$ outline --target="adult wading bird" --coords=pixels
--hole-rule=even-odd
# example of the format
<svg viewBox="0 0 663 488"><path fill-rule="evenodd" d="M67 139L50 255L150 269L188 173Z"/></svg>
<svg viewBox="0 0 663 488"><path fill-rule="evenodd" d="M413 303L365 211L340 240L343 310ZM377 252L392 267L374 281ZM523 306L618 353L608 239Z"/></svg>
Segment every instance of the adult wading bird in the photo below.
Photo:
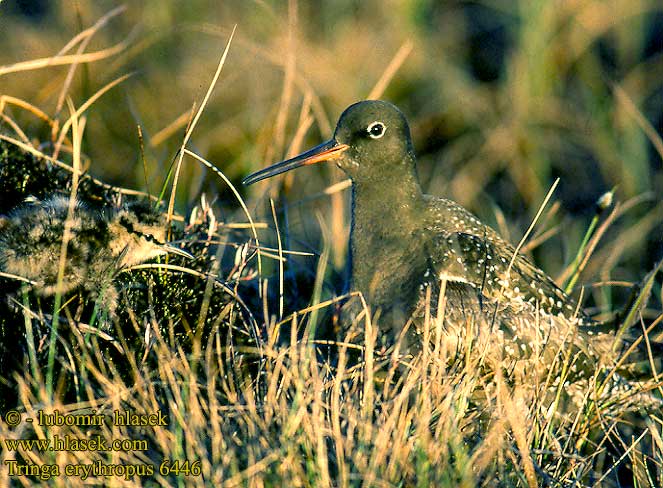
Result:
<svg viewBox="0 0 663 488"><path fill-rule="evenodd" d="M468 333L481 344L491 345L499 356L517 360L534 357L543 374L561 351L572 353L571 374L578 375L593 374L599 362L612 359L613 334L601 332L575 301L558 287L551 278L520 254L494 231L457 203L422 193L416 173L416 159L406 118L395 106L387 102L370 100L351 105L341 115L331 139L296 157L270 166L245 178L244 184L251 184L296 168L325 161L334 161L352 180L352 211L351 246L352 286L361 292L373 311L381 310L377 325L380 330L397 334L412 314L421 323L426 288L432 288L432 305L439 303L436 296L443 288L446 300L444 325L446 338L451 338L451 344L461 344Z"/></svg>

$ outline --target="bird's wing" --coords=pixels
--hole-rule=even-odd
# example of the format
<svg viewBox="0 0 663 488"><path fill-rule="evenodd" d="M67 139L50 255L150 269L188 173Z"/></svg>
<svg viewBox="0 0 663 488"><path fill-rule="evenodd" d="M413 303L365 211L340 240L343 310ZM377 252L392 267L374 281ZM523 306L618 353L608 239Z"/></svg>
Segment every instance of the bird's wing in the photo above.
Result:
<svg viewBox="0 0 663 488"><path fill-rule="evenodd" d="M591 319L584 313L575 300L567 295L544 273L523 256L515 253L514 248L503 241L487 237L483 238L463 232L440 233L436 249L429 250L431 271L438 280L447 279L456 294L461 287L465 296L475 292L483 314L494 323L509 341L504 350L514 358L526 356L536 350L552 359L561 351L569 347L573 358L572 374L583 376L593 371L598 354L597 347L599 332L593 332ZM609 352L610 336L606 335L599 342L609 344L604 349ZM440 286L431 282L436 289Z"/></svg>
<svg viewBox="0 0 663 488"><path fill-rule="evenodd" d="M485 231L483 236L461 231L451 232L439 229L437 239L433 239L435 249L429 249L428 254L431 258L431 270L438 280L445 279L453 282L466 283L477 290L485 298L491 301L507 300L514 302L529 303L552 315L562 314L566 317L578 316L586 319L575 301L558 287L549 276L532 264L526 257L515 253L515 249L503 240L490 228L483 226Z"/></svg>

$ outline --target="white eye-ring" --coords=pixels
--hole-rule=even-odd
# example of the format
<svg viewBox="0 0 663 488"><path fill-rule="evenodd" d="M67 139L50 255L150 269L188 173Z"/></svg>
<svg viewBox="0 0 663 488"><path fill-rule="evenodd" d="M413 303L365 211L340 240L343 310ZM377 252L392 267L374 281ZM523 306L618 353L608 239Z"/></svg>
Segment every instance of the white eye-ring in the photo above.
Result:
<svg viewBox="0 0 663 488"><path fill-rule="evenodd" d="M386 131L386 126L382 122L376 121L367 126L367 131L370 137L374 139L378 139L382 137Z"/></svg>

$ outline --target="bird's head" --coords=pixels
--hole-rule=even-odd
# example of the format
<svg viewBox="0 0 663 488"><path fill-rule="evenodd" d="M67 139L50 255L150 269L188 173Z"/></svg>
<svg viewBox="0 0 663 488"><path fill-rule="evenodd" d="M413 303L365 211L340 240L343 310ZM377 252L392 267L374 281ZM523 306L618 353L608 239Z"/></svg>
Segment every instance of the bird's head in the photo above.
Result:
<svg viewBox="0 0 663 488"><path fill-rule="evenodd" d="M414 159L409 127L406 118L398 108L388 102L376 100L368 100L356 103L348 107L339 118L333 137L329 140L291 159L275 164L248 176L243 182L248 185L302 166L333 160L355 183L369 182L393 177L412 169Z"/></svg>
<svg viewBox="0 0 663 488"><path fill-rule="evenodd" d="M167 225L164 217L147 203L140 202L133 202L114 212L108 222L112 237L109 243L109 248L112 254L121 258L122 267L130 266L144 262L158 256L170 253L182 256L191 259L195 259L191 254L165 241L167 236Z"/></svg>

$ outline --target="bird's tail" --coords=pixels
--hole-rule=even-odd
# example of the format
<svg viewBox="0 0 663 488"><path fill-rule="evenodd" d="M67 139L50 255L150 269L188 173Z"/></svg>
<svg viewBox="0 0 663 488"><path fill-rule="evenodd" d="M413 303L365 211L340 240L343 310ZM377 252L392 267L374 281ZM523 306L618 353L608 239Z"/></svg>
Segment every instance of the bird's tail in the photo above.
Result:
<svg viewBox="0 0 663 488"><path fill-rule="evenodd" d="M663 331L663 312L654 320L647 323L643 321L640 313L649 301L656 276L663 267L662 259L654 267L641 281L633 286L629 298L623 308L612 318L595 326L599 331L611 333L615 335L613 350L618 356L619 371L622 376L634 380L663 378L663 339L660 335Z"/></svg>

